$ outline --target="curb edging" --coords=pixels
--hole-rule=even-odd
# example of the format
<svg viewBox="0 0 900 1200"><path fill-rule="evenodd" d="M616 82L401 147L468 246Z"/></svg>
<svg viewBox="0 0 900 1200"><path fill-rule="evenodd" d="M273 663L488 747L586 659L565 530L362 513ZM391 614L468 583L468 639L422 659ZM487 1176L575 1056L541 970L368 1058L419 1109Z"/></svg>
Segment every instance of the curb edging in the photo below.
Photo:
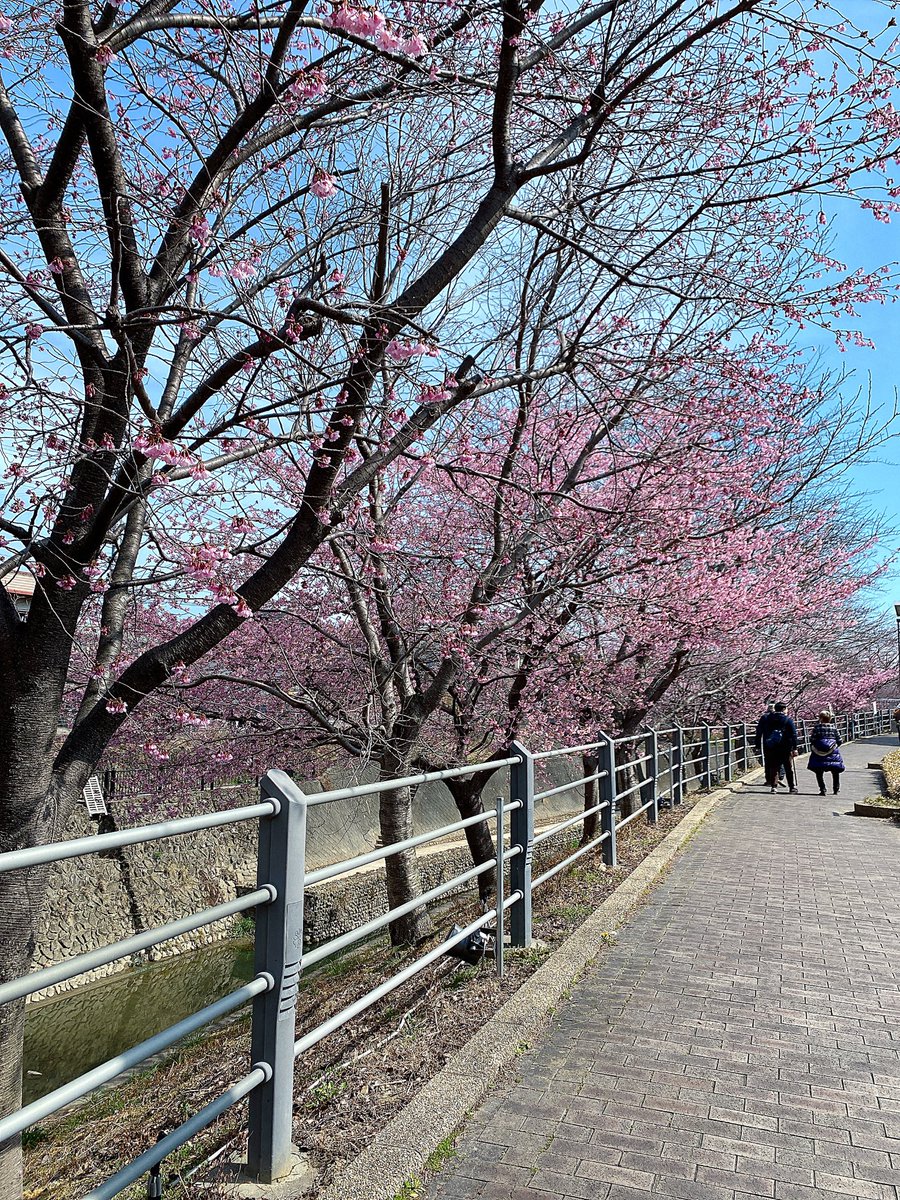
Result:
<svg viewBox="0 0 900 1200"><path fill-rule="evenodd" d="M720 802L739 791L732 783L705 796L544 963L522 985L419 1092L417 1096L378 1133L373 1142L318 1194L318 1200L394 1200L407 1182L424 1174L426 1161L440 1142L457 1131L469 1113L478 1106L504 1069L519 1055L521 1044L537 1035L573 983L606 947L609 934L621 926L640 905L672 861ZM753 782L763 772L758 768L743 776L741 782Z"/></svg>

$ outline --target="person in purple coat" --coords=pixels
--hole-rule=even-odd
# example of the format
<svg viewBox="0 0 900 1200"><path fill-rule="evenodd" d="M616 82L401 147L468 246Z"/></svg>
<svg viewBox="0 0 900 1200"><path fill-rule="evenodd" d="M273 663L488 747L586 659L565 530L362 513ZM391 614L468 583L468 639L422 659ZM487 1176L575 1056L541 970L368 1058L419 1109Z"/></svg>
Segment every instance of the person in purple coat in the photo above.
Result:
<svg viewBox="0 0 900 1200"><path fill-rule="evenodd" d="M833 787L833 794L838 794L840 790L840 774L844 771L845 767L839 748L841 744L841 738L834 723L834 717L829 711L824 710L818 714L818 721L811 731L809 740L810 748L810 757L806 768L814 772L818 783L820 795L826 796L825 771L831 772Z"/></svg>

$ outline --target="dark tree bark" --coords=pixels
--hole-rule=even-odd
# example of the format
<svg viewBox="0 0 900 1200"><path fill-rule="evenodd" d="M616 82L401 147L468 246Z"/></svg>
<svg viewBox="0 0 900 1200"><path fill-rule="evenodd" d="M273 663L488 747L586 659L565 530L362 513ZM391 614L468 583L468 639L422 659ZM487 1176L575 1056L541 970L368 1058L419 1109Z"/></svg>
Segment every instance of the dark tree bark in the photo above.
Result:
<svg viewBox="0 0 900 1200"><path fill-rule="evenodd" d="M446 781L461 818L466 819L483 813L482 792L492 772L480 772L476 775ZM474 867L486 862L495 857L495 844L490 820L466 828L465 836ZM484 903L490 902L496 886L496 872L493 868L478 877L479 898Z"/></svg>
<svg viewBox="0 0 900 1200"><path fill-rule="evenodd" d="M582 769L582 777L587 780L584 785L584 794L583 811L587 812L596 805L598 793L597 780L588 778L598 771L598 760L588 754L583 754L581 759ZM585 818L580 845L585 845L598 836L600 813L593 813Z"/></svg>

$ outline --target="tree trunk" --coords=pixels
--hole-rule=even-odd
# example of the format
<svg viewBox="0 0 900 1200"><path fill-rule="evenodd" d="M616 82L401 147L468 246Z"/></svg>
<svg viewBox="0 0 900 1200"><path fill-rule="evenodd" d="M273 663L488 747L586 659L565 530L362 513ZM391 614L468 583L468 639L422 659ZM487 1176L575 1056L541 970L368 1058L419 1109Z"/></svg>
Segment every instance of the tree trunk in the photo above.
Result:
<svg viewBox="0 0 900 1200"><path fill-rule="evenodd" d="M7 685L0 696L0 854L56 840L70 811L73 798L52 775L62 676L45 655L35 652L18 661L1 664ZM36 926L45 897L49 869L46 865L0 874L0 983L25 975L31 964ZM6 1115L20 1107L24 1016L23 1002L0 1006L0 1114ZM0 1198L14 1200L22 1194L20 1139L0 1145Z"/></svg>
<svg viewBox="0 0 900 1200"><path fill-rule="evenodd" d="M381 793L379 807L380 831L384 847L413 836L412 799L409 787L397 787ZM386 857L385 864L387 897L390 909L405 904L422 893L421 878L415 848ZM392 945L397 946L417 943L429 936L434 928L424 905L393 921L389 927ZM381 758L379 780L385 781L409 774L409 763L393 753Z"/></svg>
<svg viewBox="0 0 900 1200"><path fill-rule="evenodd" d="M629 792L624 797L619 808L619 816L624 818L632 815L641 804L640 791L636 788L639 781L638 768L633 762L627 760L622 765L622 770L619 776L619 786L622 792ZM630 750L628 754L633 754L634 750Z"/></svg>
<svg viewBox="0 0 900 1200"><path fill-rule="evenodd" d="M598 767L598 760L587 754L582 754L582 777L587 780L584 785L584 796L583 811L587 812L597 804L598 784L597 779L588 779L589 776L596 774ZM580 845L585 845L595 839L598 835L600 813L596 812L585 818L583 825L583 831Z"/></svg>
<svg viewBox="0 0 900 1200"><path fill-rule="evenodd" d="M46 865L0 874L0 982L7 982L27 974L33 957L37 922L44 903L49 869ZM57 835L57 825L63 805L51 788L40 802L29 796L19 803L14 791L7 791L0 781L0 791L6 798L0 810L0 853L53 840ZM6 1116L20 1107L22 1100L22 1059L25 1009L24 1000L0 1006L0 1115ZM0 1145L0 1195L6 1200L16 1200L22 1193L21 1139L17 1138ZM38 780L42 774L37 766L32 776Z"/></svg>
<svg viewBox="0 0 900 1200"><path fill-rule="evenodd" d="M484 813L482 794L485 782L481 777L483 773L473 777L452 779L446 781L461 818L465 819ZM465 835L473 864L477 866L495 857L495 847L491 822L485 821L466 828ZM496 870L492 868L478 877L479 898L484 903L489 903L492 899L496 884Z"/></svg>

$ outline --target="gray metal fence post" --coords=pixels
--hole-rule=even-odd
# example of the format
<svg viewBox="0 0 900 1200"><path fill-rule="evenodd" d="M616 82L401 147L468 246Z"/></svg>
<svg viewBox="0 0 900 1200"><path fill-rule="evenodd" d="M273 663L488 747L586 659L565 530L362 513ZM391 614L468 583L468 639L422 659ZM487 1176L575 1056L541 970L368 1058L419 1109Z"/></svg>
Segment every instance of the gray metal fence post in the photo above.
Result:
<svg viewBox="0 0 900 1200"><path fill-rule="evenodd" d="M600 802L603 806L600 811L601 832L605 837L601 844L602 861L609 867L617 866L616 835L616 803L617 799L615 746L612 738L601 732L602 741L598 749L598 770L604 773L598 781L598 791Z"/></svg>
<svg viewBox="0 0 900 1200"><path fill-rule="evenodd" d="M706 790L712 790L713 785L712 734L711 727L708 722L703 722L703 744L704 786Z"/></svg>
<svg viewBox="0 0 900 1200"><path fill-rule="evenodd" d="M675 726L676 732L672 750L672 760L673 774L672 797L673 806L683 803L684 789L684 728L679 724Z"/></svg>
<svg viewBox="0 0 900 1200"><path fill-rule="evenodd" d="M642 795L642 803L649 803L650 806L647 811L647 822L653 824L657 823L659 812L659 760L658 737L656 730L651 728L647 732L645 739L645 754L649 756L649 760L645 768L647 772L647 793L646 797Z"/></svg>
<svg viewBox="0 0 900 1200"><path fill-rule="evenodd" d="M530 947L532 940L532 864L534 829L534 759L530 752L518 742L514 742L508 752L510 756L518 754L520 762L510 767L510 801L522 800L522 805L511 812L511 847L518 846L522 851L511 859L509 877L510 893L521 891L521 897L510 909L510 945L516 947Z"/></svg>
<svg viewBox="0 0 900 1200"><path fill-rule="evenodd" d="M741 752L742 772L747 773L750 768L750 743L749 726L745 721L741 726Z"/></svg>
<svg viewBox="0 0 900 1200"><path fill-rule="evenodd" d="M724 726L724 752L725 758L724 769L725 781L730 783L733 779L733 751L732 728L730 724Z"/></svg>
<svg viewBox="0 0 900 1200"><path fill-rule="evenodd" d="M261 799L274 799L280 807L276 815L260 820L257 885L272 884L278 892L275 901L258 909L255 940L255 972L269 974L274 982L270 990L254 1000L252 1016L251 1057L253 1065L266 1064L272 1073L267 1082L254 1090L249 1097L248 1175L268 1184L287 1174L291 1168L295 1023L296 1004L302 954L306 820L307 798L286 773L275 769L261 780Z"/></svg>

